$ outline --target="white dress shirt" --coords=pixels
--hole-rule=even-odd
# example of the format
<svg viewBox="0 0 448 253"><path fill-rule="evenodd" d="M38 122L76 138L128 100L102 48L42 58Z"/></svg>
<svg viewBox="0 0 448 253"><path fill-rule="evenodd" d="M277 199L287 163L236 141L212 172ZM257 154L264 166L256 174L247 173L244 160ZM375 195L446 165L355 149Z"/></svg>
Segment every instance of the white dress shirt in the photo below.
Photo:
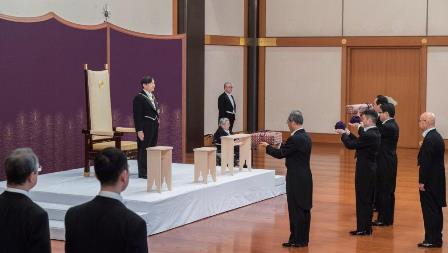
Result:
<svg viewBox="0 0 448 253"><path fill-rule="evenodd" d="M291 135L292 136L298 131L304 129L303 127L298 129L297 129L292 132Z"/></svg>
<svg viewBox="0 0 448 253"><path fill-rule="evenodd" d="M100 191L98 195L98 196L102 196L103 197L115 199L121 202L123 202L123 198L122 197L119 193L107 191Z"/></svg>
<svg viewBox="0 0 448 253"><path fill-rule="evenodd" d="M225 92L229 99L232 105L233 109L233 111L232 112L228 112L228 113L232 113L235 114L235 105L233 100L232 95L226 92Z"/></svg>
<svg viewBox="0 0 448 253"><path fill-rule="evenodd" d="M19 193L24 195L28 197L29 197L29 192L24 190L15 188L7 187L5 190L5 191L15 193Z"/></svg>
<svg viewBox="0 0 448 253"><path fill-rule="evenodd" d="M384 124L388 121L393 119L394 118L389 118L387 119L383 122L381 123Z"/></svg>
<svg viewBox="0 0 448 253"><path fill-rule="evenodd" d="M424 131L422 134L423 137L427 137L425 136L431 131L437 128L434 127L432 128L430 128Z"/></svg>
<svg viewBox="0 0 448 253"><path fill-rule="evenodd" d="M374 126L366 127L364 128L364 132L367 132L369 129L376 128L375 124Z"/></svg>

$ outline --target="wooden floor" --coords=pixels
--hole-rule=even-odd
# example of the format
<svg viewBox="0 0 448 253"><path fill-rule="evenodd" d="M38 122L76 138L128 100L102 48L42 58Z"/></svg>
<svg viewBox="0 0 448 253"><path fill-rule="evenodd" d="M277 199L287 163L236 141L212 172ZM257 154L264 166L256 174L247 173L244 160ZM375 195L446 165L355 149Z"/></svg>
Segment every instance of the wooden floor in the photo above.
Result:
<svg viewBox="0 0 448 253"><path fill-rule="evenodd" d="M199 221L185 226L152 236L148 238L150 252L171 252L175 253L190 252L298 252L326 253L333 252L337 253L356 252L425 252L415 245L422 240L424 234L418 191L418 169L416 165L417 150L409 149L400 149L398 155L399 161L396 197L396 213L394 226L385 228L374 228L373 236L363 237L352 237L347 232L355 228L354 183L354 167L353 152L344 150L340 144L314 144L312 156L312 170L314 182L314 195L311 224L310 244L308 248L302 249L286 249L281 247L281 243L288 239L289 233L288 217L285 195L264 201L220 215ZM278 174L285 174L284 161L266 157L261 150L254 155L255 168L275 168ZM52 241L53 252L63 252L64 242ZM448 252L448 238L443 249L425 250L431 252Z"/></svg>

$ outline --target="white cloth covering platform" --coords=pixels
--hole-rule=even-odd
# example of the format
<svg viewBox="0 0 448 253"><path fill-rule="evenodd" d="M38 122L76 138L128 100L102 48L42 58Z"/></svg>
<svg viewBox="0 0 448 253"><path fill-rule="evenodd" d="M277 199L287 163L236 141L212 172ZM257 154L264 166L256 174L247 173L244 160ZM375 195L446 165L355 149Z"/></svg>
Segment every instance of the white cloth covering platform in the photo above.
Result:
<svg viewBox="0 0 448 253"><path fill-rule="evenodd" d="M276 176L274 170L254 169L250 172L246 171L238 172L233 176L220 174L221 169L217 166L217 183L210 180L208 184L200 183L193 183L194 167L190 164L173 164L173 191L168 191L164 183L162 193L146 191L147 180L137 178L136 160L129 161L131 176L129 186L122 194L126 206L141 216L147 223L148 235L159 233L205 218L283 194L285 193L285 180L283 176ZM37 185L30 193L31 198L48 212L50 221L50 233L51 239L64 240L65 236L64 219L66 211L72 206L80 204L90 200L99 192L99 184L94 176L87 178L83 176L82 168L48 174L39 176ZM3 180L0 184L0 193L7 186Z"/></svg>

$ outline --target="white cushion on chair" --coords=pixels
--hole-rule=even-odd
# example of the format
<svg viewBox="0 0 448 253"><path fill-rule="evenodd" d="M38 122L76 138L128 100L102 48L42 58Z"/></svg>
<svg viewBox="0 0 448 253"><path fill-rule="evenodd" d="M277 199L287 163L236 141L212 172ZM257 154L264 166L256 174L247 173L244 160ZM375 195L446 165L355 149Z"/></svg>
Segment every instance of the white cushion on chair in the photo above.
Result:
<svg viewBox="0 0 448 253"><path fill-rule="evenodd" d="M137 142L129 141L121 141L121 150L124 151L136 150L137 148ZM115 147L115 142L113 141L108 141L110 142L105 142L97 143L93 144L93 150L97 151L102 150L108 147Z"/></svg>

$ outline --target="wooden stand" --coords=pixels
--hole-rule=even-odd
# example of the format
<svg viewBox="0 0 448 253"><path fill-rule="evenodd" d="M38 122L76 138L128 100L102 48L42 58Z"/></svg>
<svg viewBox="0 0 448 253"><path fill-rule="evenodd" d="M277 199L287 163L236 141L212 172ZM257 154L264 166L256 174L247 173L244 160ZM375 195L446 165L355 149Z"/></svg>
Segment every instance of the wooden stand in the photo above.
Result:
<svg viewBox="0 0 448 253"><path fill-rule="evenodd" d="M202 176L203 183L207 184L208 180L208 175L211 174L214 182L216 182L216 148L212 147L204 147L200 148L194 148L194 182L198 182L199 177Z"/></svg>
<svg viewBox="0 0 448 253"><path fill-rule="evenodd" d="M244 163L246 163L248 170L251 171L251 134L235 134L237 135L221 136L221 174L225 174L228 166L231 175L234 175L234 146L239 144L240 148L239 153L240 153L239 162L239 170L242 171Z"/></svg>
<svg viewBox="0 0 448 253"><path fill-rule="evenodd" d="M147 148L147 166L148 170L147 181L147 190L148 192L152 190L154 184L156 185L156 189L160 194L163 181L167 184L168 190L172 191L172 151L173 147L165 146L156 146Z"/></svg>

